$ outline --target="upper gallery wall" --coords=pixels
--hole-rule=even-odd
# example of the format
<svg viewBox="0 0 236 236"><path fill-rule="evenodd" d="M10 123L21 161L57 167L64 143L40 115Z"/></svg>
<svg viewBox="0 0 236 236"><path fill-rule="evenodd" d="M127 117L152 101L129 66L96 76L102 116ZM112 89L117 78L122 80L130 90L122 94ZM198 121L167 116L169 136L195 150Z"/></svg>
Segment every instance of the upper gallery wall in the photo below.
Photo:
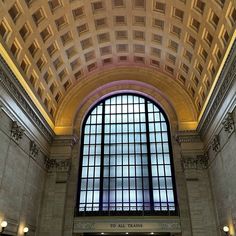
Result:
<svg viewBox="0 0 236 236"><path fill-rule="evenodd" d="M13 62L21 78L21 83L35 101L54 126L60 106L71 91L82 86L88 78L98 79L97 74L117 68L144 68L139 72L145 77L147 70L156 75L162 83L171 84L173 92L177 86L181 97L188 100L191 107L189 111L195 114L190 118L196 121L204 108L204 104L217 79L217 75L221 67L235 30L236 20L236 0L178 0L172 1L154 0L21 0L0 0L0 44L1 54L7 55L4 59ZM167 96L167 87L162 93ZM172 96L171 101L176 99Z"/></svg>

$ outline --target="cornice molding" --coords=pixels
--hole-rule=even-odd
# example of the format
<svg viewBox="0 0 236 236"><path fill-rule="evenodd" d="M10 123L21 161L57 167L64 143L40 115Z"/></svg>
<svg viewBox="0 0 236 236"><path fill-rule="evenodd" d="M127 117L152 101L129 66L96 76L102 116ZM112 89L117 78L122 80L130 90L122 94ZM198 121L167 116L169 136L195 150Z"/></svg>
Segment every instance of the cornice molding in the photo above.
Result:
<svg viewBox="0 0 236 236"><path fill-rule="evenodd" d="M15 76L1 55L0 56L0 83L15 101L28 117L29 117L33 124L35 124L40 132L41 132L48 141L51 142L54 136L54 132L53 131L49 126L46 121L32 101Z"/></svg>
<svg viewBox="0 0 236 236"><path fill-rule="evenodd" d="M224 100L225 96L230 88L230 86L235 79L236 79L236 40L235 40L232 47L228 57L221 72L218 80L215 87L211 97L209 101L202 117L200 121L197 129L201 135L202 137L206 133L214 118L220 106Z"/></svg>

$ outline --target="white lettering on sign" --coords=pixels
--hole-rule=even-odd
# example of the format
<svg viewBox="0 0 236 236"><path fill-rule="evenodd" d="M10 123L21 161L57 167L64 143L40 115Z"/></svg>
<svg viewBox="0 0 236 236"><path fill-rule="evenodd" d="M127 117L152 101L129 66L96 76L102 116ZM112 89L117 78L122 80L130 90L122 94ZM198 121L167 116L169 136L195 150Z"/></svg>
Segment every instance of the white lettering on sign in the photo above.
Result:
<svg viewBox="0 0 236 236"><path fill-rule="evenodd" d="M141 228L144 226L141 224L134 224L131 223L127 224L110 224L110 227L113 228Z"/></svg>

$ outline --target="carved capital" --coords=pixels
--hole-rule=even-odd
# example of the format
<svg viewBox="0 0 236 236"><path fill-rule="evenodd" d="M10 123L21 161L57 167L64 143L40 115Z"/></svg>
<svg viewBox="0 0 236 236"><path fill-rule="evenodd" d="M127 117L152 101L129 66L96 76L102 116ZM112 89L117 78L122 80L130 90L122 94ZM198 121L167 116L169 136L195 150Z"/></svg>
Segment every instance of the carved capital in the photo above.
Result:
<svg viewBox="0 0 236 236"><path fill-rule="evenodd" d="M78 141L78 137L74 135L70 135L66 136L56 136L53 142L53 145L56 146L68 146L73 147Z"/></svg>
<svg viewBox="0 0 236 236"><path fill-rule="evenodd" d="M11 130L11 136L14 140L18 142L21 138L22 139L24 133L24 129L19 126L16 121L12 121Z"/></svg>
<svg viewBox="0 0 236 236"><path fill-rule="evenodd" d="M219 135L215 135L213 139L211 144L213 151L218 152L220 148L220 139Z"/></svg>
<svg viewBox="0 0 236 236"><path fill-rule="evenodd" d="M179 144L184 143L199 142L201 141L201 139L199 135L195 132L189 131L180 131L182 132L178 132L176 135L176 140Z"/></svg>
<svg viewBox="0 0 236 236"><path fill-rule="evenodd" d="M37 157L39 153L39 148L35 142L33 141L31 141L30 144L30 155L34 157Z"/></svg>
<svg viewBox="0 0 236 236"><path fill-rule="evenodd" d="M229 134L231 134L235 129L234 121L233 116L233 114L231 113L227 113L226 117L225 118L222 123L225 131Z"/></svg>
<svg viewBox="0 0 236 236"><path fill-rule="evenodd" d="M46 158L45 161L45 165L48 170L48 171L55 172L68 172L70 170L71 164L71 159L64 159L66 160L58 159L54 159Z"/></svg>
<svg viewBox="0 0 236 236"><path fill-rule="evenodd" d="M184 170L189 169L207 169L208 167L208 158L207 154L202 154L204 155L198 155L194 157L187 157L181 158L181 160L182 166Z"/></svg>

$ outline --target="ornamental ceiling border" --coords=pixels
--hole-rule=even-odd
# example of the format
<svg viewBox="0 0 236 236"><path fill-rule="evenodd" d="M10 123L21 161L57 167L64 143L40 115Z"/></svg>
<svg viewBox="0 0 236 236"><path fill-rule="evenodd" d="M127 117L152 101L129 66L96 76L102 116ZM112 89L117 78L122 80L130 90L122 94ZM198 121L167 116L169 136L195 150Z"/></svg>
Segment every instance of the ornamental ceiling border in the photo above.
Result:
<svg viewBox="0 0 236 236"><path fill-rule="evenodd" d="M231 49L221 72L218 80L214 89L211 97L200 121L197 129L202 137L209 127L225 97L225 96L229 89L231 84L236 78L236 38L234 41Z"/></svg>
<svg viewBox="0 0 236 236"><path fill-rule="evenodd" d="M52 142L52 140L54 136L54 132L49 126L46 121L32 101L29 96L24 89L17 79L16 77L0 53L0 82L24 112L37 127L40 132L44 135L49 142Z"/></svg>

